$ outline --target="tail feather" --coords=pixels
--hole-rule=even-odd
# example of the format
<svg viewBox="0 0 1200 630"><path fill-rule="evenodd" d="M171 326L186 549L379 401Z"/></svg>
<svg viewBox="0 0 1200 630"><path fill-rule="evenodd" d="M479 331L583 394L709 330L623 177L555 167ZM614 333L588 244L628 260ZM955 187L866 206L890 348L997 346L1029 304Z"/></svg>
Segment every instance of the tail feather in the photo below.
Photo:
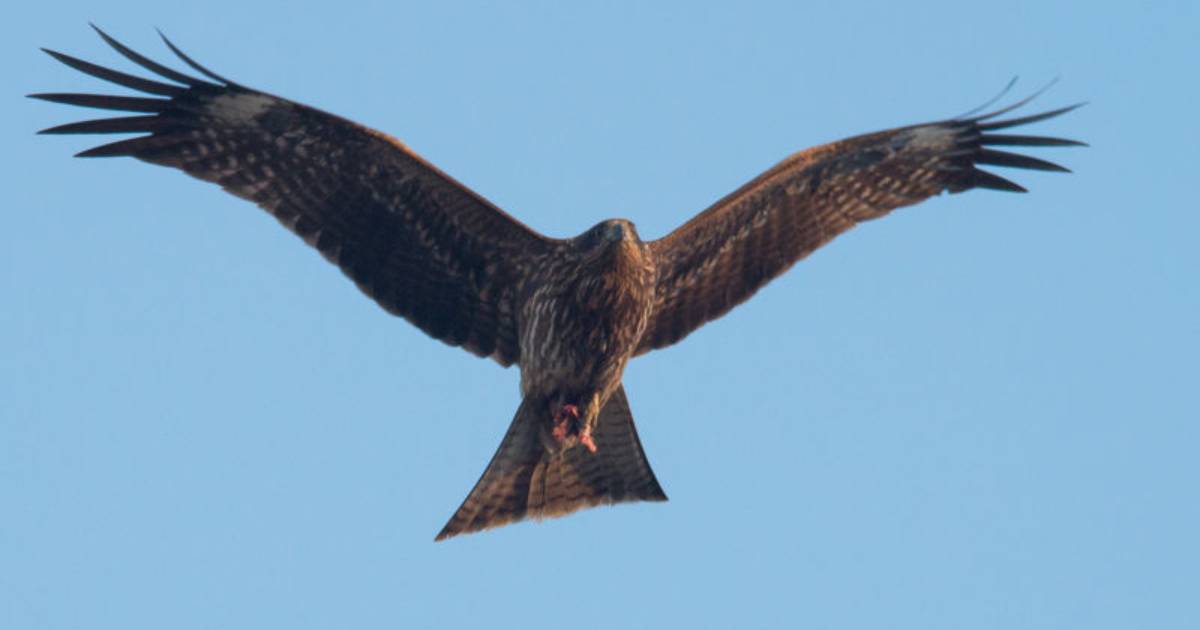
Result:
<svg viewBox="0 0 1200 630"><path fill-rule="evenodd" d="M645 457L623 389L619 386L602 409L593 435L598 450L594 454L577 445L557 452L547 447L541 435L548 423L549 407L537 398L528 397L523 401L498 450L472 491L436 538L440 540L530 518L553 518L594 506L637 501L663 501L667 499Z"/></svg>

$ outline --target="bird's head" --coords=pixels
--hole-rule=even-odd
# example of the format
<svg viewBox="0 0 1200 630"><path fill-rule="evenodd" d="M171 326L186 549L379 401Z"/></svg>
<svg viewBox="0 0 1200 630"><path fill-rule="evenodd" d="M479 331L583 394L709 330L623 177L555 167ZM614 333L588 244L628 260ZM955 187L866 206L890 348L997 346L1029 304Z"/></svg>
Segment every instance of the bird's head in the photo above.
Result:
<svg viewBox="0 0 1200 630"><path fill-rule="evenodd" d="M598 252L611 251L614 244L633 244L640 243L640 239L632 222L624 219L608 219L597 224L581 235L580 244L584 250Z"/></svg>
<svg viewBox="0 0 1200 630"><path fill-rule="evenodd" d="M576 238L577 245L585 260L593 264L600 264L606 267L613 265L623 268L642 259L642 250L644 246L631 222L624 219L608 219L597 224Z"/></svg>

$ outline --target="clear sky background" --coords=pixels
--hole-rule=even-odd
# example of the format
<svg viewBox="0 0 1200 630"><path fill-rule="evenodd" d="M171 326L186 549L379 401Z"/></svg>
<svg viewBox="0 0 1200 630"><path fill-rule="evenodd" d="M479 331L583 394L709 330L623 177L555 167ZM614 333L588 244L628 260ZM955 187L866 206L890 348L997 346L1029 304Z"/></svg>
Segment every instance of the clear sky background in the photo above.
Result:
<svg viewBox="0 0 1200 630"><path fill-rule="evenodd" d="M1199 351L1200 347L1200 209L1195 195L1200 14L1197 2L817 3L485 3L22 2L0 26L6 96L0 99L6 198L0 217L0 628L609 628L1192 629L1200 627ZM609 216L631 217L645 238L657 238L793 151L853 134L956 115L985 101L1020 74L1012 100L1061 77L1027 112L1090 100L1086 108L1027 130L1089 141L1091 148L1035 151L1076 171L1072 175L1008 172L1030 195L980 191L935 199L844 235L736 310L673 348L633 361L624 379L646 449L671 502L600 509L433 544L432 539L477 479L518 406L517 373L431 340L366 299L339 272L263 212L198 180L132 160L72 160L92 139L34 136L34 130L95 114L23 98L27 92L109 90L37 51L41 45L133 72L86 27L89 20L155 59L169 60L156 25L199 61L240 82L332 111L388 132L538 230L568 237Z"/></svg>

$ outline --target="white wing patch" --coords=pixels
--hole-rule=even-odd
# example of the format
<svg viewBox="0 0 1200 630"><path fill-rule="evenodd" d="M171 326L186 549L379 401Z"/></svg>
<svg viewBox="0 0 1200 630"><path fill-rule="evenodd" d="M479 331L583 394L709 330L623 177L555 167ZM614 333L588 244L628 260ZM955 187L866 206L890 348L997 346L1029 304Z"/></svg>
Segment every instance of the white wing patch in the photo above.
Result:
<svg viewBox="0 0 1200 630"><path fill-rule="evenodd" d="M275 105L278 101L272 97L260 94L222 94L215 97L208 104L207 111L214 116L222 120L237 123L248 123Z"/></svg>
<svg viewBox="0 0 1200 630"><path fill-rule="evenodd" d="M906 144L911 147L935 150L952 145L959 130L949 127L935 124L917 127L908 131L905 135L910 138Z"/></svg>

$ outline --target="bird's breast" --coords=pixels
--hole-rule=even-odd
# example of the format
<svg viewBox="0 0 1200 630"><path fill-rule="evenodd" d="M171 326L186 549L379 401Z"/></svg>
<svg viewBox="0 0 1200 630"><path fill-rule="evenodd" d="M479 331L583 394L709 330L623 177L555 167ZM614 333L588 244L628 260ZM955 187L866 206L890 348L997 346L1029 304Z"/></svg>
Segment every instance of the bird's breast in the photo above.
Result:
<svg viewBox="0 0 1200 630"><path fill-rule="evenodd" d="M562 264L559 269L550 269L545 280L529 294L522 307L520 332L522 385L526 394L533 389L550 390L566 387L573 389L608 386L607 381L618 380L626 362L635 349L648 323L653 305L653 270L632 260L615 258L598 262L583 260Z"/></svg>

